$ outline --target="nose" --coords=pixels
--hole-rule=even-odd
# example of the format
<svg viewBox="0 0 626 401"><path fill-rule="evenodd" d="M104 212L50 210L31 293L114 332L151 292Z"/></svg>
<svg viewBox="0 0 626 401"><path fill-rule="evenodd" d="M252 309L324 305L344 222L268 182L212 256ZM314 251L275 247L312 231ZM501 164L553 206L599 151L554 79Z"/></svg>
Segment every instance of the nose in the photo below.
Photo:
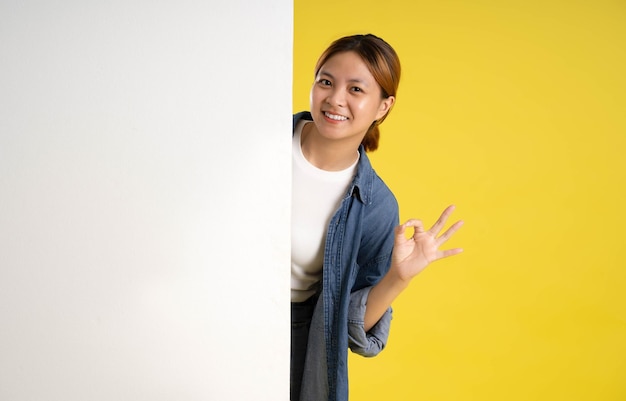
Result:
<svg viewBox="0 0 626 401"><path fill-rule="evenodd" d="M333 89L329 91L326 101L329 105L343 107L345 104L345 94L342 90L337 88L333 88Z"/></svg>

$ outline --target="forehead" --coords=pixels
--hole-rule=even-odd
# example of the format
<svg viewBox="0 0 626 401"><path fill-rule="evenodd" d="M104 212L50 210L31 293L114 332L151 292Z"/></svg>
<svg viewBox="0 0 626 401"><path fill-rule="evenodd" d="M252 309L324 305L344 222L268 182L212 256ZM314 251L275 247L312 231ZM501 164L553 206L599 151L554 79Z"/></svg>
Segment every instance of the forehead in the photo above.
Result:
<svg viewBox="0 0 626 401"><path fill-rule="evenodd" d="M351 79L372 80L374 79L367 65L359 55L352 51L336 53L328 59L326 61L320 68L318 74L322 75L322 74L334 76L339 75L348 75Z"/></svg>

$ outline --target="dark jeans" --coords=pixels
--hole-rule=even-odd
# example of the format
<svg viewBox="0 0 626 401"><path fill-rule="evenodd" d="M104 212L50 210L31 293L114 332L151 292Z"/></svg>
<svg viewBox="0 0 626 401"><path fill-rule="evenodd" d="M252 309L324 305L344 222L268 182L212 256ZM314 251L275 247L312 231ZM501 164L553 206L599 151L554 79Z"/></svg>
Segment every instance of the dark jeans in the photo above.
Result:
<svg viewBox="0 0 626 401"><path fill-rule="evenodd" d="M315 295L305 301L297 303L291 302L291 364L290 385L291 401L298 401L300 397L304 367L306 356L309 333L312 318L319 295Z"/></svg>

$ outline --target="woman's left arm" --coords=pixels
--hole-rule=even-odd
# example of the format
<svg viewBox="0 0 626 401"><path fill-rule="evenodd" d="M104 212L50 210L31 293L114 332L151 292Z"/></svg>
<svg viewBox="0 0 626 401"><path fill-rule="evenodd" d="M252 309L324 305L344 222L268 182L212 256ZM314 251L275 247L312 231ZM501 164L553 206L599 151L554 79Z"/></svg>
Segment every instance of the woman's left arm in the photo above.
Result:
<svg viewBox="0 0 626 401"><path fill-rule="evenodd" d="M387 310L402 291L407 288L411 280L428 266L431 262L463 252L461 248L445 250L438 249L463 225L463 221L458 221L442 234L438 236L444 227L449 216L454 211L454 206L448 206L437 221L429 230L425 231L423 224L420 220L412 219L395 228L394 248L392 255L391 267L385 276L369 291L364 321L364 328L366 332L374 326ZM411 227L415 230L412 237L406 238L405 231Z"/></svg>

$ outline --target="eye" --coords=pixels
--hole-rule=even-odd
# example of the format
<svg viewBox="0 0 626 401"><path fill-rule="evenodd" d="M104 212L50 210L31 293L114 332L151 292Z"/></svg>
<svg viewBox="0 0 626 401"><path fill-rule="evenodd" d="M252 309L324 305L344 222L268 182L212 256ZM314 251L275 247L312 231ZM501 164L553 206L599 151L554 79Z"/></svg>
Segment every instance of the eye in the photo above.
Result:
<svg viewBox="0 0 626 401"><path fill-rule="evenodd" d="M351 90L351 91L356 92L363 92L362 88L358 87L354 86L356 87L352 87Z"/></svg>
<svg viewBox="0 0 626 401"><path fill-rule="evenodd" d="M322 86L331 86L332 84L328 79L322 78L318 80L318 84Z"/></svg>

